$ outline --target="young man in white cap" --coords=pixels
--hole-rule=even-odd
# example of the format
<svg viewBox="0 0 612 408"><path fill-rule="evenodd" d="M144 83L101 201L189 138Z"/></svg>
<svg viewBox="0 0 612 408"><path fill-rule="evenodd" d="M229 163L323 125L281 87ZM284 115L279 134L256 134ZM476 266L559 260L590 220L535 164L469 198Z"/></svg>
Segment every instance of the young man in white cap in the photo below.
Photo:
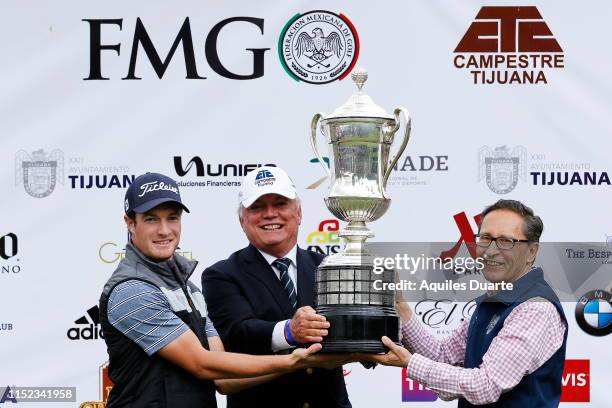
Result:
<svg viewBox="0 0 612 408"><path fill-rule="evenodd" d="M215 385L222 391L231 392L275 378L278 374L329 360L326 356L310 356L322 347L317 344L284 356L254 356L226 353L214 327L207 318L206 308L201 291L188 280L198 263L174 253L180 241L182 211L189 211L182 202L176 182L162 174L148 173L136 178L127 190L125 200L125 219L131 238L126 247L126 255L105 286L100 301L100 320L110 359L109 374L114 385L107 402L107 408L126 407L203 408L216 407ZM241 377L256 377L242 380L217 380Z"/></svg>
<svg viewBox="0 0 612 408"><path fill-rule="evenodd" d="M267 354L275 352L285 352L306 343L321 342L330 324L313 310L315 270L323 259L322 255L301 249L297 245L298 228L301 222L301 208L294 184L285 171L277 167L264 166L250 172L244 177L239 195L239 222L251 244L203 271L202 280L209 313L227 349L231 351L254 354ZM255 401L258 406L290 408L351 407L347 394L341 366L332 370L311 368L294 372L269 382L228 397L228 408L252 407ZM338 365L344 363L339 357Z"/></svg>

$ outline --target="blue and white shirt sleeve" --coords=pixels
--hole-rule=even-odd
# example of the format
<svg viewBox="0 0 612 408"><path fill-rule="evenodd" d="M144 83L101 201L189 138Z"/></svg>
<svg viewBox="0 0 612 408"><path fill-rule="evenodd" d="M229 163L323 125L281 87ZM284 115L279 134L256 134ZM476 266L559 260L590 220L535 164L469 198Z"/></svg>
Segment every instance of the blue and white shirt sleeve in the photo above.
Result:
<svg viewBox="0 0 612 408"><path fill-rule="evenodd" d="M199 291L193 292L190 288L189 292L195 306L201 314L202 316L206 318L205 328L205 332L207 337L214 337L219 335L214 326L212 321L208 315L205 300L201 292Z"/></svg>
<svg viewBox="0 0 612 408"><path fill-rule="evenodd" d="M146 282L135 280L130 280L117 285L111 292L108 303L108 320L113 326L143 349L147 355L151 356L190 328L177 316L173 313L166 297L159 288Z"/></svg>
<svg viewBox="0 0 612 408"><path fill-rule="evenodd" d="M212 322L209 317L206 317L205 330L207 338L208 337L212 337L219 336L219 335L214 326Z"/></svg>

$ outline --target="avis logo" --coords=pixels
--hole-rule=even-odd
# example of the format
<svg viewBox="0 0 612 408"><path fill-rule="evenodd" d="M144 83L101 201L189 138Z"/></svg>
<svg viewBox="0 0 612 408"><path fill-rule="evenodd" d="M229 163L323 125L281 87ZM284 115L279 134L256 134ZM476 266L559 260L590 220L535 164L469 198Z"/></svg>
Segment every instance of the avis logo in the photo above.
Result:
<svg viewBox="0 0 612 408"><path fill-rule="evenodd" d="M433 391L416 381L408 377L406 373L407 369L402 367L402 402L413 402L417 401L422 402L432 402L437 400L437 395Z"/></svg>
<svg viewBox="0 0 612 408"><path fill-rule="evenodd" d="M543 68L564 68L564 56L563 51L543 17L535 6L517 7L502 6L498 7L486 6L481 9L455 49L454 64L456 68L468 70L473 77L473 84L529 84L548 83Z"/></svg>
<svg viewBox="0 0 612 408"><path fill-rule="evenodd" d="M97 305L87 310L87 314L74 321L74 323L79 326L70 328L67 332L67 337L71 340L95 340L104 338L99 321L99 308Z"/></svg>
<svg viewBox="0 0 612 408"><path fill-rule="evenodd" d="M590 402L590 360L566 360L565 362L562 380L562 389L560 402Z"/></svg>
<svg viewBox="0 0 612 408"><path fill-rule="evenodd" d="M307 244L308 242L307 250L320 253L324 255L328 255L337 253L341 250L340 241L338 234L339 230L339 221L334 219L330 219L328 220L324 220L319 223L318 230L310 233L307 237Z"/></svg>

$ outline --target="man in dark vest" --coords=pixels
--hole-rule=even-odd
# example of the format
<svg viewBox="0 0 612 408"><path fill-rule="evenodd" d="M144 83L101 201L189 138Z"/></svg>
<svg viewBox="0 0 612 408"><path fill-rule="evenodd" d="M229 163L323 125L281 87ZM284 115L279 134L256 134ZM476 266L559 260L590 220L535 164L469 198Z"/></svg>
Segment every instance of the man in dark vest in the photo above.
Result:
<svg viewBox="0 0 612 408"><path fill-rule="evenodd" d="M319 342L327 333L329 322L314 311L314 285L316 268L323 259L322 255L298 248L297 239L302 213L294 184L285 171L277 167L263 166L247 174L243 179L238 201L239 221L249 242L248 246L230 255L228 259L218 262L205 270L202 276L203 289L210 315L229 351L256 354L285 353L304 343ZM296 371L269 382L228 397L228 408L261 406L271 408L351 408L341 368L332 369L309 369Z"/></svg>
<svg viewBox="0 0 612 408"><path fill-rule="evenodd" d="M182 203L177 182L161 174L148 173L136 178L127 190L125 198L125 219L131 238L126 247L126 255L105 286L100 301L100 318L110 360L109 374L114 386L108 398L108 408L124 407L195 408L216 407L215 386L222 392L234 392L275 379L286 372L325 362L326 356L310 356L322 347L317 343L306 349L296 349L292 354L280 356L255 356L224 352L224 347L207 315L204 299L199 288L188 280L198 263L174 253L180 241L182 212L189 209Z"/></svg>
<svg viewBox="0 0 612 408"><path fill-rule="evenodd" d="M483 274L490 283L512 283L512 288L487 293L476 299L476 307L471 319L465 321L447 338L441 341L428 334L418 322L407 303L397 303L397 309L404 323L402 327L402 343L406 348L395 345L387 338L382 338L391 351L385 355L369 356L372 360L388 365L407 367L407 376L432 389L444 400L459 399L459 407L485 406L490 407L559 407L567 334L567 322L558 298L544 278L542 269L533 266L539 247L539 240L544 227L541 219L522 203L512 200L500 200L484 210L476 239L477 252L484 262Z"/></svg>

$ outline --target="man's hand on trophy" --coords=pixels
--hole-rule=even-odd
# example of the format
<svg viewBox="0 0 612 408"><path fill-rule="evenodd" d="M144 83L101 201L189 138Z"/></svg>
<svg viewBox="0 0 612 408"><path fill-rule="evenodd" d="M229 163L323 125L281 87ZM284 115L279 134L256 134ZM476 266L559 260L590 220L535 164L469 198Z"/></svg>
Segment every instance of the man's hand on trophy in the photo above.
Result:
<svg viewBox="0 0 612 408"><path fill-rule="evenodd" d="M384 354L360 354L358 358L378 363L388 366L407 367L408 364L412 355L408 350L401 346L399 346L386 336L383 336L381 340L385 346L390 350Z"/></svg>
<svg viewBox="0 0 612 408"><path fill-rule="evenodd" d="M322 341L324 336L328 334L329 323L324 316L317 314L313 308L309 306L305 306L298 309L290 321L290 326L291 336L296 343L317 343Z"/></svg>
<svg viewBox="0 0 612 408"><path fill-rule="evenodd" d="M310 355L305 361L308 367L312 367L328 369L333 369L347 363L354 362L355 360L353 355L349 353L345 353L341 354L322 354Z"/></svg>
<svg viewBox="0 0 612 408"><path fill-rule="evenodd" d="M299 369L309 367L312 365L312 360L310 360L316 356L313 355L322 349L321 343L316 343L311 345L307 348L297 348L288 356L291 360L290 364L292 369Z"/></svg>

